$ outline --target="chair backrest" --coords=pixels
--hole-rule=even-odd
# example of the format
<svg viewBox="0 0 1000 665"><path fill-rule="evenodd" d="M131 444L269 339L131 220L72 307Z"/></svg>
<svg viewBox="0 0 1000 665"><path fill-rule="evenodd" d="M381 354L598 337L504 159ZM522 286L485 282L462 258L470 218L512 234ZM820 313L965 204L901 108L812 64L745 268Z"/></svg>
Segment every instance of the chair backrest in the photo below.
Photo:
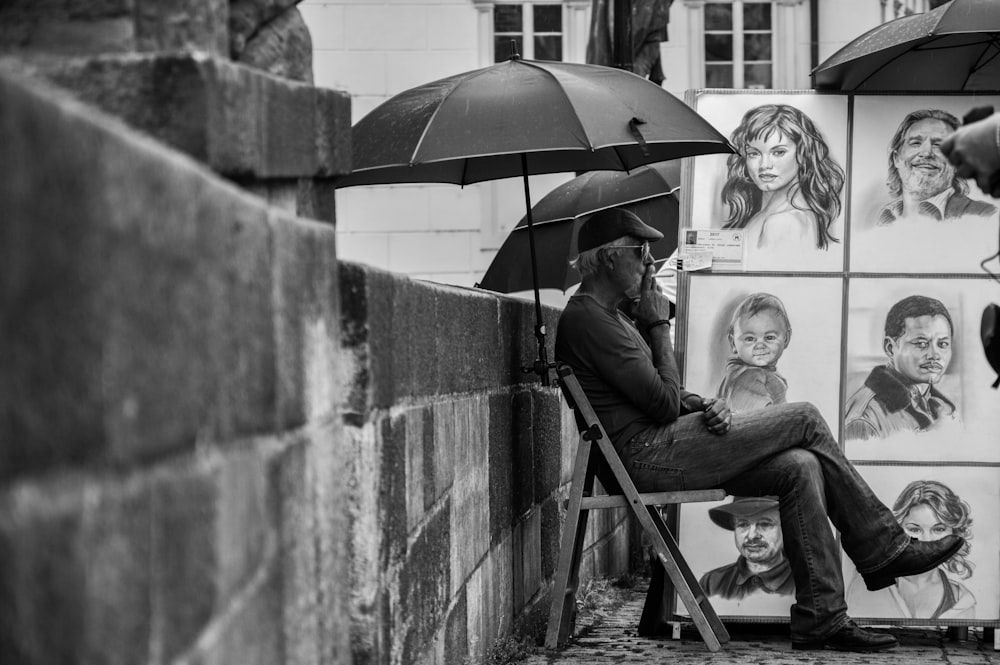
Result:
<svg viewBox="0 0 1000 665"><path fill-rule="evenodd" d="M556 370L559 385L565 400L573 411L581 438L594 442L602 438L609 438L604 428L588 400L570 366L563 363L557 363ZM623 490L608 465L598 447L593 446L589 462L590 468L608 494L622 494Z"/></svg>

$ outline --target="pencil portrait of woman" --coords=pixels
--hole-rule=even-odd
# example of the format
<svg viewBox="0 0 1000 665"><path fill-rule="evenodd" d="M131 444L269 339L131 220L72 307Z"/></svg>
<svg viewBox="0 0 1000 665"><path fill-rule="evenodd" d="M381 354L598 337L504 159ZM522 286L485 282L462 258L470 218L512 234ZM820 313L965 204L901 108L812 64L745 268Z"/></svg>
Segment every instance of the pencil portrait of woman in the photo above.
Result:
<svg viewBox="0 0 1000 665"><path fill-rule="evenodd" d="M745 229L747 252L767 253L779 257L792 257L802 252L826 251L839 240L830 229L841 213L841 196L845 181L845 172L832 156L826 141L812 120L798 108L787 104L766 104L749 109L731 135L731 142L738 151L727 159L727 178L720 195L728 213L724 229Z"/></svg>
<svg viewBox="0 0 1000 665"><path fill-rule="evenodd" d="M975 617L976 598L961 581L971 578L974 566L969 559L972 521L969 505L944 484L934 480L917 480L908 484L899 495L892 508L894 514L905 531L914 539L925 541L937 540L952 534L962 536L967 541L955 556L940 566L922 574L898 578L893 586L874 592L867 592L860 576L854 579L847 595L852 614L888 618L919 619L966 619Z"/></svg>

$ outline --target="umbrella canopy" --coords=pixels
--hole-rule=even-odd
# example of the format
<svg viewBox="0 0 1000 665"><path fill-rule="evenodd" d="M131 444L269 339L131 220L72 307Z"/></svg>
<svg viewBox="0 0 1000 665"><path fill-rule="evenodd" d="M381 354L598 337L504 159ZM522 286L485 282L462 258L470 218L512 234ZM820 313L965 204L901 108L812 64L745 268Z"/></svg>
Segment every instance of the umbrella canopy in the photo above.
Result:
<svg viewBox="0 0 1000 665"><path fill-rule="evenodd" d="M508 61L418 86L394 96L374 109L352 128L353 171L335 180L335 187L378 184L427 182L465 184L521 176L524 187L532 271L537 271L528 175L570 171L629 170L648 163L702 154L734 152L728 140L691 108L659 86L628 71L595 65L521 60L515 53ZM533 370L548 384L548 372L538 280L534 278L537 355Z"/></svg>
<svg viewBox="0 0 1000 665"><path fill-rule="evenodd" d="M579 282L579 274L569 266L569 260L577 255L576 240L578 227L593 214L603 209L620 206L636 214L646 223L663 233L665 237L650 246L654 259L665 259L676 249L679 221L679 202L675 194L680 177L680 161L672 161L639 167L631 172L613 171L595 171L586 173L555 188L532 208L536 249L540 259L537 269L537 287L565 290ZM504 293L531 290L535 285L532 276L526 216L516 225L494 258L478 287Z"/></svg>
<svg viewBox="0 0 1000 665"><path fill-rule="evenodd" d="M995 0L953 0L931 11L902 17L878 26L846 45L812 71L814 86L817 90L860 91L918 91L929 92L985 90L1000 90L1000 3Z"/></svg>
<svg viewBox="0 0 1000 665"><path fill-rule="evenodd" d="M627 71L594 65L514 59L422 85L396 95L367 114L352 128L353 172L336 180L336 186L429 182L464 184L528 175L572 171L629 170L644 164L695 155L732 152L727 139L686 104L659 86Z"/></svg>

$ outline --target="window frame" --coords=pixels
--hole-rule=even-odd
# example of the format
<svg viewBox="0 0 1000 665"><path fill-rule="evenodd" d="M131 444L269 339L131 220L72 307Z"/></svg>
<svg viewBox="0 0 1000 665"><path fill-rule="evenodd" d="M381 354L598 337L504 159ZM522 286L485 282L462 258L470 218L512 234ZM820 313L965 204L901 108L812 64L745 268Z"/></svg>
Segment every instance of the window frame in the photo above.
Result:
<svg viewBox="0 0 1000 665"><path fill-rule="evenodd" d="M518 1L491 2L491 18L497 5L518 5L522 7L521 28L521 33L509 32L497 32L494 17L492 23L493 50L496 54L496 40L498 36L511 35L521 35L520 56L525 59L535 60L535 38L541 36L556 36L560 37L559 61L567 61L567 26L566 3L559 0L520 0ZM560 10L560 32L544 31L538 32L534 31L534 8L541 5L559 6ZM503 60L496 60L494 54L494 62L500 62Z"/></svg>
<svg viewBox="0 0 1000 665"><path fill-rule="evenodd" d="M773 0L707 0L702 7L703 13L709 4L732 5L731 30L710 30L706 25L703 29L702 50L701 56L703 80L708 80L708 66L728 65L732 73L732 89L741 89L746 87L746 68L748 64L768 64L770 71L770 86L754 86L754 88L773 88L777 74L775 51L776 47L775 30L775 4ZM708 61L704 38L714 34L732 36L732 59L728 61ZM748 30L744 26L744 7L748 4L757 4L768 5L770 14L770 26L769 30L753 29ZM770 59L746 61L745 56L746 35L756 35L767 34L770 38Z"/></svg>

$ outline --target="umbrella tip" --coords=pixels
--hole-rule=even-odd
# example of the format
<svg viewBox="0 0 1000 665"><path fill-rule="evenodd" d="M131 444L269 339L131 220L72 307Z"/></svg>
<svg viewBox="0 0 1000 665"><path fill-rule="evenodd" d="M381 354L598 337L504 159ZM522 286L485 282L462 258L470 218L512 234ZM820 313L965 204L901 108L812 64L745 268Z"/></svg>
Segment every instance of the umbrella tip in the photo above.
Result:
<svg viewBox="0 0 1000 665"><path fill-rule="evenodd" d="M510 41L510 55L509 60L520 60L520 56L517 51L517 45L516 40L512 39Z"/></svg>

